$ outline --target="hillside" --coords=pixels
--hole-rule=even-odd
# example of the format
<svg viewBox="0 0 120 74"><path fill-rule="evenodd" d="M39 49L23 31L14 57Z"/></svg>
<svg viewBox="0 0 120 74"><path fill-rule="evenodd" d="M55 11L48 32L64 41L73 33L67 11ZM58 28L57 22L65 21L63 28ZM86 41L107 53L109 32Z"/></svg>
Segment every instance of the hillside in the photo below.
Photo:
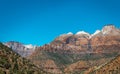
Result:
<svg viewBox="0 0 120 74"><path fill-rule="evenodd" d="M61 35L56 38L50 43L43 46L37 48L28 58L29 59L35 64L39 67L41 68L41 67L46 71L57 74L62 73L72 73L74 74L79 73L77 74L81 73L86 70L95 66L98 66L103 64L115 57L115 56L120 54L120 30L118 29L113 25L106 25L108 26L104 26L102 30L98 31L91 35L90 34L83 31L78 32L75 34L70 33ZM50 62L49 65L46 66L45 64L49 64L48 63L48 61Z"/></svg>
<svg viewBox="0 0 120 74"><path fill-rule="evenodd" d="M91 68L83 73L88 74L120 74L120 55L118 55L118 56L111 60L99 66L92 68Z"/></svg>
<svg viewBox="0 0 120 74"><path fill-rule="evenodd" d="M36 69L38 69L39 68L46 72L56 74L76 74L83 73L87 74L86 71L87 70L91 72L93 70L97 67L100 66L114 58L115 56L120 55L120 30L113 25L107 25L103 27L102 30L96 30L95 33L91 34L88 33L83 31L80 31L75 34L74 34L70 32L66 34L63 34L57 37L50 43L39 47L37 46L27 45L27 46L19 42L11 41L4 44L12 49L11 51L14 56L6 56L10 58L8 58L8 63L9 61L9 59L12 58L14 59L14 57L19 56L17 60L14 62L16 63L20 66L18 71L22 72L20 71L23 69L19 69L21 68L21 64L19 64L21 61L22 60L22 62L26 61L26 63L30 63L30 62L37 66L35 71L38 72L40 71ZM25 65L27 66L27 71L35 70L32 67L31 69L29 65ZM24 58L29 59L29 61L24 59ZM11 62L11 59L10 61L12 65L14 61ZM18 53L16 56L13 54ZM18 55L21 55L23 58L22 58ZM13 64L12 68L13 69L14 66ZM26 66L24 70L26 71ZM19 60L20 58L21 60ZM23 64L22 65L23 67Z"/></svg>
<svg viewBox="0 0 120 74"><path fill-rule="evenodd" d="M11 49L6 46L4 46L1 42L0 44L0 74L43 74L47 73L45 72L41 69L37 67L28 60L26 60L26 59L21 57L21 56L17 54L13 51L11 50L13 49Z"/></svg>

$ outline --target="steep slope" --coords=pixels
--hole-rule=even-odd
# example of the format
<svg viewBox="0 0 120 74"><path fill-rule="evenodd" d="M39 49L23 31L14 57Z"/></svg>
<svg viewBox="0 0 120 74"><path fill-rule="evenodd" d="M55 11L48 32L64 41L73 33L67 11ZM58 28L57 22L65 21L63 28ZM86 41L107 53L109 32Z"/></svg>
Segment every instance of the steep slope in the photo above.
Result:
<svg viewBox="0 0 120 74"><path fill-rule="evenodd" d="M44 67L43 63L47 61L48 60L50 60L54 62L54 67L51 67L53 68L49 70L50 73L50 71L54 73L54 72L57 73L55 74L60 73L68 72L75 73L71 71L82 72L81 70L77 71L75 70L77 66L77 69L81 68L81 62L84 63L85 70L87 70L87 68L97 66L101 64L105 63L105 62L110 60L117 55L120 54L120 30L116 28L112 25L106 25L103 29L98 31L98 29L94 34L90 35L89 33L82 31L77 32L79 33L74 34L70 33L61 35L59 36L55 39L49 44L47 44L36 49L34 53L28 57L29 59L40 67L41 67L41 64L44 69ZM53 72L56 68L59 72L55 71ZM48 71L48 70L46 68L45 70ZM51 65L53 64L52 62ZM95 63L92 63L93 62Z"/></svg>
<svg viewBox="0 0 120 74"><path fill-rule="evenodd" d="M11 49L6 46L4 46L1 42L0 45L0 74L45 74L46 72L41 69L37 67L28 60L26 60L26 59L21 57L13 51L11 50L13 49Z"/></svg>
<svg viewBox="0 0 120 74"><path fill-rule="evenodd" d="M84 72L86 74L120 74L120 55L118 55L118 56L108 62L105 63L97 67L95 67Z"/></svg>
<svg viewBox="0 0 120 74"><path fill-rule="evenodd" d="M28 56L33 52L36 47L37 46L32 46L31 44L29 45L25 45L19 42L11 41L5 43L3 44L7 46L12 49L14 49L12 50L16 52L23 57L27 57Z"/></svg>
<svg viewBox="0 0 120 74"><path fill-rule="evenodd" d="M120 74L120 55L118 56L117 57L106 64L95 71L95 74L101 74L99 73L106 74Z"/></svg>
<svg viewBox="0 0 120 74"><path fill-rule="evenodd" d="M80 74L80 73L85 73L84 71L86 71L87 72L89 69L91 69L92 67L98 66L107 62L107 61L110 61L112 58L99 58L99 59L88 59L88 60L80 60L79 61L69 65L64 69L65 73L68 73L69 74L69 73L72 73L72 74ZM88 70L86 71L86 70ZM86 74L87 74L87 73Z"/></svg>

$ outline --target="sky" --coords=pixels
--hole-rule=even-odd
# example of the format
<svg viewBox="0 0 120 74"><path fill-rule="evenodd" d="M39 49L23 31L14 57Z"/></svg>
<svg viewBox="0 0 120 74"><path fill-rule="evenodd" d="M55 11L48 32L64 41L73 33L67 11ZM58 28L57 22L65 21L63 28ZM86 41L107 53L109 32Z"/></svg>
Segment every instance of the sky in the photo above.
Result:
<svg viewBox="0 0 120 74"><path fill-rule="evenodd" d="M0 42L14 41L18 41L23 43L25 44L42 45L46 44L50 42L60 35L66 33L71 32L75 33L79 31L83 30L90 33L90 34L94 33L97 29L102 29L103 26L107 24L113 24L117 27L120 27L120 0L0 0Z"/></svg>

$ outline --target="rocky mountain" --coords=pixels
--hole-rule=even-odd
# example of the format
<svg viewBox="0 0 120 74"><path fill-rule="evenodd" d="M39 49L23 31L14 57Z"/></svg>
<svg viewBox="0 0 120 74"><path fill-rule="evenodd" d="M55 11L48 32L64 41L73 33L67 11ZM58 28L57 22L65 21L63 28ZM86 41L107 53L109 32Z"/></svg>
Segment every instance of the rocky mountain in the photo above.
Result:
<svg viewBox="0 0 120 74"><path fill-rule="evenodd" d="M33 64L28 60L24 58L23 58L19 55L17 54L11 49L1 43L0 44L0 74L51 74L44 71L40 68L39 68Z"/></svg>
<svg viewBox="0 0 120 74"><path fill-rule="evenodd" d="M50 43L39 47L37 46L29 45L25 45L19 42L12 41L4 43L4 45L0 43L0 74L10 74L14 73L21 74L52 74L50 73L55 74L102 74L100 73L107 74L120 74L119 68L120 68L119 60L119 56L116 55L120 55L120 29L116 28L115 26L110 24L105 26L100 30L96 30L95 33L91 34L88 33L84 31L79 31L75 34L74 34L70 32L66 34L63 34L57 37Z"/></svg>
<svg viewBox="0 0 120 74"><path fill-rule="evenodd" d="M83 31L81 31L75 34L70 33L61 35L58 37L53 41L49 44L39 48L39 49L51 51L59 51L63 50L70 53L87 53L85 52L90 53L104 53L102 52L106 53L110 52L109 49L110 51L111 49L111 52L114 47L115 45L116 47L117 49L116 50L113 51L120 51L118 50L117 50L119 48L120 42L120 30L116 28L114 28L116 27L112 25L108 25L104 27L103 28L100 32L98 29L95 33L90 35L90 34ZM112 49L111 47L112 45ZM64 51L63 53L65 53ZM104 50L105 49L107 50Z"/></svg>
<svg viewBox="0 0 120 74"><path fill-rule="evenodd" d="M90 34L86 32L82 31L80 31L75 34L74 34L70 32L68 34L64 34L59 36L56 38L50 43L45 45L38 48L28 57L33 63L38 65L38 67L41 67L45 70L43 71L48 71L49 69L49 72L57 74L68 73L77 74L81 73L90 68L96 66L98 66L110 60L115 57L115 56L120 54L120 30L118 29L113 25L107 25L103 27L102 30L95 30L97 31L93 34ZM51 64L52 65L54 61L54 65L51 67L52 66L48 66L47 69L43 64L49 60L53 61L52 62L48 64L50 65Z"/></svg>
<svg viewBox="0 0 120 74"><path fill-rule="evenodd" d="M23 43L12 41L10 41L3 44L7 46L12 49L14 49L12 50L16 52L23 57L29 56L34 50L35 50L36 46L32 46L31 44L27 45L21 44Z"/></svg>

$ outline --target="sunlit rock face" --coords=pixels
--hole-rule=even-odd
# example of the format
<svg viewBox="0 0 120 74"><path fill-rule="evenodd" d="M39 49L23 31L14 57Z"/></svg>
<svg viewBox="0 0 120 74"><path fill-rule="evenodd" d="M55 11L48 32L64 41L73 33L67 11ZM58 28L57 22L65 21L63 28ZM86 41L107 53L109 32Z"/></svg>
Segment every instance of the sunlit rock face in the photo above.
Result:
<svg viewBox="0 0 120 74"><path fill-rule="evenodd" d="M75 71L79 71L77 72L80 73L92 67L93 68L95 67L93 66L98 66L109 61L114 57L119 54L120 54L120 30L116 28L112 25L106 25L106 26L101 29L103 30L96 30L95 33L91 34L88 33L84 31L80 31L75 34L74 34L70 32L66 34L63 34L55 38L51 43L47 44L44 45L35 49L35 50L28 58L34 62L34 63L40 67L44 67L46 66L44 63L48 64L50 65L47 65L47 70L45 67L45 70L49 72L54 72L55 74L63 72L65 72L69 74L74 74ZM51 61L52 62L50 64L49 62ZM53 65L52 67L51 69L51 65ZM51 60L48 62L47 62L49 60Z"/></svg>
<svg viewBox="0 0 120 74"><path fill-rule="evenodd" d="M75 34L74 34L70 32L66 34L63 34L55 38L51 43L47 44L44 45L40 47L36 46L31 45L33 44L25 45L23 44L18 42L12 41L4 43L4 45L9 46L7 47L14 49L12 50L16 52L19 54L23 57L25 57L31 61L36 65L41 68L43 68L44 71L50 72L56 74L63 74L63 72L69 73L72 72L76 71L81 72L97 65L101 65L101 64L106 62L106 61L110 60L115 56L119 54L120 54L120 30L116 28L112 25L108 25L104 27L103 26L102 30L96 30L95 33L91 34L88 33L84 31L79 31Z"/></svg>
<svg viewBox="0 0 120 74"><path fill-rule="evenodd" d="M115 49L111 48L111 45L113 48L113 45L117 45L118 47L115 48L119 48L118 44L119 46L120 44L120 30L115 27L116 26L109 24L111 25L107 25L102 28L102 30L96 30L95 33L91 34L88 33L84 31L80 31L75 34L72 33L68 34L64 34L59 36L51 43L49 44L53 46L55 45L58 46L65 45L60 48L63 49L67 50L66 49L68 50L69 49L72 50L70 49L75 50L87 50L85 51L91 50L96 53L96 52L101 51L102 53L103 47L104 45L104 49L112 49L110 50L114 49L113 50Z"/></svg>
<svg viewBox="0 0 120 74"><path fill-rule="evenodd" d="M32 46L31 44L29 45L25 45L21 43L13 41L8 42L4 43L4 45L8 46L8 47L13 49L13 51L17 52L19 54L23 57L29 56L34 50L35 50L36 46Z"/></svg>
<svg viewBox="0 0 120 74"><path fill-rule="evenodd" d="M114 27L116 26L113 25L108 25L106 26L102 29L102 33L105 35L120 35L120 30Z"/></svg>

